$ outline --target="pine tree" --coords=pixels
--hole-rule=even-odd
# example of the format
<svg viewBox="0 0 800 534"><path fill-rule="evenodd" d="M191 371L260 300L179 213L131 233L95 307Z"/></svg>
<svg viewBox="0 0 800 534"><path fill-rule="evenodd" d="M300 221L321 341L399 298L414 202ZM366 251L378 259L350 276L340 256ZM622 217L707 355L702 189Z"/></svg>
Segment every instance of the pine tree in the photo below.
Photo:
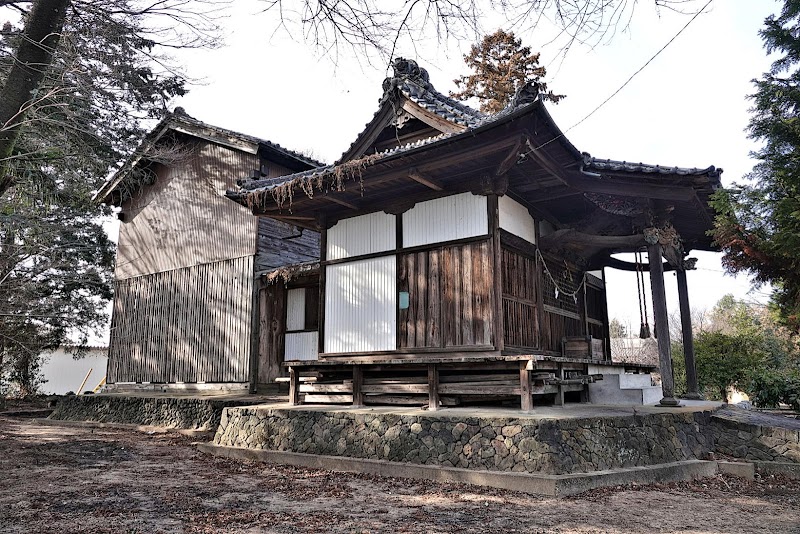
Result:
<svg viewBox="0 0 800 534"><path fill-rule="evenodd" d="M766 144L753 154L759 161L747 178L750 183L719 192L713 203L718 213L713 234L724 252L723 263L729 272L750 272L757 283L771 283L775 289L772 299L786 324L796 331L800 331L800 67L800 0L785 0L780 16L768 16L760 33L768 53L782 54L760 80L755 80L756 91L751 97L753 106L749 129L749 136Z"/></svg>
<svg viewBox="0 0 800 534"><path fill-rule="evenodd" d="M480 110L487 113L497 113L507 106L513 97L517 89L527 82L538 82L541 97L545 100L556 102L565 97L547 90L547 86L542 80L546 74L545 67L539 65L540 53L533 54L529 46L522 46L522 40L515 37L514 33L499 29L492 34L484 36L480 44L473 44L469 53L463 57L468 67L473 70L473 74L462 76L453 82L461 90L450 95L458 99L478 98L481 102Z"/></svg>

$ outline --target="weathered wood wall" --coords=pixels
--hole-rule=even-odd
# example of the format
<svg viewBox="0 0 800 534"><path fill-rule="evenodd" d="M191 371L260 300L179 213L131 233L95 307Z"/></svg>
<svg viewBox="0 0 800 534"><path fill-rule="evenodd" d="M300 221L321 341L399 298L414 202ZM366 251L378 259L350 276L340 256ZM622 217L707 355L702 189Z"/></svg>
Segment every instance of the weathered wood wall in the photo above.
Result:
<svg viewBox="0 0 800 534"><path fill-rule="evenodd" d="M286 324L286 300L287 290L283 284L274 283L260 289L259 296L260 319L259 324L259 350L257 382L261 384L271 383L275 378L282 375L282 364L284 360L284 348Z"/></svg>
<svg viewBox="0 0 800 534"><path fill-rule="evenodd" d="M502 277L504 322L503 323L505 344L510 347L541 348L538 293L540 284L538 269L535 258L504 248L502 252Z"/></svg>
<svg viewBox="0 0 800 534"><path fill-rule="evenodd" d="M302 229L290 224L265 217L258 217L258 238L256 258L256 271L266 271L289 265L319 260L320 237L319 233L312 230Z"/></svg>
<svg viewBox="0 0 800 534"><path fill-rule="evenodd" d="M107 382L111 383L130 382L172 383L177 382L249 382L249 351L251 323L253 256L238 258L119 280L115 284L115 296Z"/></svg>
<svg viewBox="0 0 800 534"><path fill-rule="evenodd" d="M398 259L399 273L398 290L409 292L409 307L398 312L398 344L400 348L446 348L493 345L493 307L491 253L491 241L484 240L479 242L440 247L430 250L400 255Z"/></svg>
<svg viewBox="0 0 800 534"><path fill-rule="evenodd" d="M254 254L256 246L256 219L247 208L225 198L224 194L227 189L234 187L237 179L249 175L259 164L258 156L207 142L195 140L188 143L188 154L167 165L157 166L155 183L140 189L122 206L125 219L120 229L115 276L118 280Z"/></svg>

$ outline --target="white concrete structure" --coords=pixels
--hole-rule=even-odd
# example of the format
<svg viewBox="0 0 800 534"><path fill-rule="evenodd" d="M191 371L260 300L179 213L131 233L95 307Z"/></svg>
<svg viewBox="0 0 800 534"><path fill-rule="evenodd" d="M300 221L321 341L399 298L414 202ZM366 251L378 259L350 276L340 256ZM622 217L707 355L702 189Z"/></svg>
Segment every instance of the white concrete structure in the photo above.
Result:
<svg viewBox="0 0 800 534"><path fill-rule="evenodd" d="M84 357L77 359L73 358L72 347L61 347L43 355L44 361L40 373L45 382L40 388L41 392L47 394L57 394L61 395L71 391L79 393L78 389L89 371L92 371L82 391L93 390L106 376L108 357L108 347L90 347L87 353Z"/></svg>

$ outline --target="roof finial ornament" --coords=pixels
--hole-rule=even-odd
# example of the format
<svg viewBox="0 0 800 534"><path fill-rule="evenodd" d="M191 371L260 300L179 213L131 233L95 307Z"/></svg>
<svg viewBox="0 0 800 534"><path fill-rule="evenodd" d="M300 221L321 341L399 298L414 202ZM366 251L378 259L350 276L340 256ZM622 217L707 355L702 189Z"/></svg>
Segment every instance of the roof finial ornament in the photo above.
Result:
<svg viewBox="0 0 800 534"><path fill-rule="evenodd" d="M529 81L517 89L515 95L512 100L510 107L514 108L529 104L535 101L539 97L540 87L538 83Z"/></svg>
<svg viewBox="0 0 800 534"><path fill-rule="evenodd" d="M383 83L383 88L385 93L396 87L405 80L411 80L424 87L429 86L429 75L426 69L420 67L416 61L399 57L393 60L391 65L394 71L393 76L386 78Z"/></svg>

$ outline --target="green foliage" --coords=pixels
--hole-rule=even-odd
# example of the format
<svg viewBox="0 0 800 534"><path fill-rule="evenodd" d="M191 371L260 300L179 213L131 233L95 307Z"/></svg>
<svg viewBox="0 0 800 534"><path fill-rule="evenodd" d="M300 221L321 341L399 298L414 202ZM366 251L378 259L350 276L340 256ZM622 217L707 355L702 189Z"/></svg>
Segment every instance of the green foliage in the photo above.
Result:
<svg viewBox="0 0 800 534"><path fill-rule="evenodd" d="M800 370L796 369L790 370L761 369L751 374L745 389L754 405L763 408L777 408L780 403L787 404L795 410L800 411Z"/></svg>
<svg viewBox="0 0 800 534"><path fill-rule="evenodd" d="M695 344L695 350L699 389L709 398L723 400L727 399L727 388L734 387L741 389L750 373L762 368L765 364L765 356L761 346L761 340L740 334L727 334L720 332L708 332L698 335Z"/></svg>
<svg viewBox="0 0 800 534"><path fill-rule="evenodd" d="M481 103L480 110L489 113L497 113L506 107L514 96L516 91L527 82L536 82L539 86L541 98L548 101L557 102L565 97L547 90L547 86L542 80L546 74L546 68L539 65L540 54L532 54L530 47L522 46L521 39L516 38L514 33L498 29L495 33L485 35L481 43L472 45L470 53L464 56L464 60L468 67L473 70L473 74L461 77L453 81L460 90L450 95L458 99L478 98Z"/></svg>
<svg viewBox="0 0 800 534"><path fill-rule="evenodd" d="M723 265L731 272L750 272L758 283L772 283L774 291L773 301L784 323L796 332L800 331L800 68L800 0L785 0L780 16L769 16L760 33L768 53L780 54L768 73L755 82L756 91L751 97L753 105L749 129L750 137L765 142L764 147L753 154L759 161L748 177L750 183L737 185L731 189L718 192L712 203L718 213L712 235L724 251Z"/></svg>

